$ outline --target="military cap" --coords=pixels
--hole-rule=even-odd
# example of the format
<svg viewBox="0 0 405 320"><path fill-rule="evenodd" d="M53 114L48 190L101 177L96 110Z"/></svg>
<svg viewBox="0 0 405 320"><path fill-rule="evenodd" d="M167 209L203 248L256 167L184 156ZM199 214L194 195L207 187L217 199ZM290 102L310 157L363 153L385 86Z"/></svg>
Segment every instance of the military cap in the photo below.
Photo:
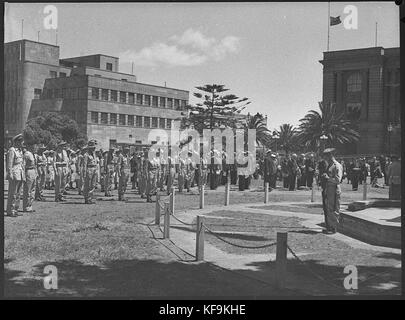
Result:
<svg viewBox="0 0 405 320"><path fill-rule="evenodd" d="M87 148L94 147L96 147L96 141L94 140L90 140L89 142L88 140Z"/></svg>
<svg viewBox="0 0 405 320"><path fill-rule="evenodd" d="M64 141L62 141L58 143L57 146L58 147L64 146L68 144Z"/></svg>
<svg viewBox="0 0 405 320"><path fill-rule="evenodd" d="M38 150L46 150L46 146L44 144L40 144L37 146Z"/></svg>
<svg viewBox="0 0 405 320"><path fill-rule="evenodd" d="M12 138L13 143L14 141L23 140L23 134L21 133L19 134L18 134Z"/></svg>

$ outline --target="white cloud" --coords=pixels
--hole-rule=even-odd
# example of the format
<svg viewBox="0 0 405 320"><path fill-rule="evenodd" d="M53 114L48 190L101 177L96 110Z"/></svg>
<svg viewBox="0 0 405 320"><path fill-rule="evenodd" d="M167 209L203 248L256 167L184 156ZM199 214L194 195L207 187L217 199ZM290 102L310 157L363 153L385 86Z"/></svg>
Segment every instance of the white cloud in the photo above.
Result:
<svg viewBox="0 0 405 320"><path fill-rule="evenodd" d="M218 61L223 59L229 54L234 54L238 52L240 48L240 39L234 36L227 36L219 40L212 37L208 37L199 31L188 29L181 36L175 35L169 38L167 42L161 42L155 43L149 47L145 47L138 51L127 50L119 55L121 60L125 62L134 62L135 65L142 66L155 67L159 65L174 66L193 66L200 65L209 60L213 60Z"/></svg>
<svg viewBox="0 0 405 320"><path fill-rule="evenodd" d="M206 58L204 55L200 55L196 53L191 52L187 52L179 48L175 45L170 45L163 43L156 43L151 46L143 48L138 52L133 52L128 50L119 55L122 61L129 62L134 62L135 65L144 66L149 66L153 67L160 64L164 64L170 66L192 66L199 65L205 62Z"/></svg>

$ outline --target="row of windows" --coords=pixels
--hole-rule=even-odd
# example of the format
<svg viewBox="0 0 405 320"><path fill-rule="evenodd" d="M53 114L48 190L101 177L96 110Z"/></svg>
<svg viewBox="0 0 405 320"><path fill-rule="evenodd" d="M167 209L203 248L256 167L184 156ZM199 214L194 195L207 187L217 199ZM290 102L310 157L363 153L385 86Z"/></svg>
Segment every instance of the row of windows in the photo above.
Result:
<svg viewBox="0 0 405 320"><path fill-rule="evenodd" d="M89 95L92 99L97 100L110 101L123 103L144 105L148 106L157 107L177 109L182 109L186 106L187 102L186 100L177 99L136 93L121 91L106 89L94 88L89 88Z"/></svg>
<svg viewBox="0 0 405 320"><path fill-rule="evenodd" d="M184 108L188 104L186 100L155 96L143 94L138 94L129 92L106 89L92 88L88 88L88 95L86 96L85 88L64 88L60 89L56 88L57 89L45 89L44 91L43 98L48 99L56 98L73 99L83 99L90 98L96 100L109 101L122 103L143 105L155 107L167 108L179 110ZM35 96L38 96L37 91Z"/></svg>
<svg viewBox="0 0 405 320"><path fill-rule="evenodd" d="M156 117L140 116L129 115L112 113L107 113L91 112L91 118L90 116L91 123L98 124L122 125L133 126L143 128L152 128L171 129L172 125L173 119L169 119Z"/></svg>

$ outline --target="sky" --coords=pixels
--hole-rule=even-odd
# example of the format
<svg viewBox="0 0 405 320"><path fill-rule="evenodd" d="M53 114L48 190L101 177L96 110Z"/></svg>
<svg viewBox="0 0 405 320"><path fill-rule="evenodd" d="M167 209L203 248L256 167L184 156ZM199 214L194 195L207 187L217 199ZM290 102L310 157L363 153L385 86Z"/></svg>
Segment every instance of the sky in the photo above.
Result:
<svg viewBox="0 0 405 320"><path fill-rule="evenodd" d="M35 41L43 42L53 44L59 44L61 58L100 53L120 57L120 72L131 73L134 63L134 72L139 82L176 88L190 91L190 103L196 103L192 93L197 91L194 87L206 84L224 84L234 94L240 97L248 97L251 102L246 111L252 113L260 112L268 117L268 127L272 130L284 123L298 125L300 120L309 110L318 108L318 103L322 98L322 66L319 62L327 48L328 20L328 2L270 3L248 3L42 3L5 4L5 42L22 39L21 22L23 18L23 38ZM330 27L330 51L370 47L374 47L377 22L377 46L387 47L399 47L399 7L392 2L330 2L330 16L340 16L343 23ZM48 14L43 11L49 4L57 8L57 29L45 29L44 22ZM357 29L346 29L343 21L350 22L350 12L344 12L347 5L355 5L358 14Z"/></svg>

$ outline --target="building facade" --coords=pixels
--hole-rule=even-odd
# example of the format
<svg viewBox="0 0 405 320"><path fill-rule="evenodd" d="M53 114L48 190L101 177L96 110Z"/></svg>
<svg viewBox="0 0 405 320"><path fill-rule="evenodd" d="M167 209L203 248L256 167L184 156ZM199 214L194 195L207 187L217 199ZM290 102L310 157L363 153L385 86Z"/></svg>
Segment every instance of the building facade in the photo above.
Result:
<svg viewBox="0 0 405 320"><path fill-rule="evenodd" d="M357 143L340 148L341 154L379 154L400 153L401 136L400 117L401 110L400 105L400 48L391 48L374 47L370 48L324 52L324 57L320 62L323 66L323 103L335 103L339 111L344 113L349 119L353 120L360 134L360 139Z"/></svg>
<svg viewBox="0 0 405 320"><path fill-rule="evenodd" d="M43 72L39 74L22 72L20 76L24 83L24 77L35 78L37 82L25 84L26 97L20 102L8 107L7 113L12 113L18 108L22 109L12 116L18 120L13 128L9 127L8 132L9 137L23 130L27 119L37 116L44 112L61 112L67 114L78 123L81 131L87 135L88 139L97 139L101 148L107 149L112 145L126 144L131 145L147 145L153 143L162 143L166 141L165 136L170 136L171 130L178 129L182 111L188 102L189 96L188 91L139 83L135 75L119 73L119 58L100 54L63 59L59 59L59 47L23 40L15 42L24 48L24 44L28 43L43 49L32 52L34 56L41 56L44 51L49 53L46 57L42 57ZM20 64L27 64L24 58ZM20 85L14 84L17 91Z"/></svg>

